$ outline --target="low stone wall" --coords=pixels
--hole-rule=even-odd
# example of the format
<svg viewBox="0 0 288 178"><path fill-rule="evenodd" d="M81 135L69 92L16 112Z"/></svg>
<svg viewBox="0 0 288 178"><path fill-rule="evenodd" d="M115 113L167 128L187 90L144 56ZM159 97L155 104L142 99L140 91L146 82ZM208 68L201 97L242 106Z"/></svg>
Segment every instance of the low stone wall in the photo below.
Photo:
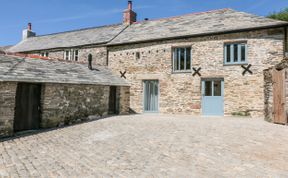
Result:
<svg viewBox="0 0 288 178"><path fill-rule="evenodd" d="M15 100L15 96L17 85L17 83L11 82L0 82L0 137L12 135L13 133L13 124L14 116Z"/></svg>

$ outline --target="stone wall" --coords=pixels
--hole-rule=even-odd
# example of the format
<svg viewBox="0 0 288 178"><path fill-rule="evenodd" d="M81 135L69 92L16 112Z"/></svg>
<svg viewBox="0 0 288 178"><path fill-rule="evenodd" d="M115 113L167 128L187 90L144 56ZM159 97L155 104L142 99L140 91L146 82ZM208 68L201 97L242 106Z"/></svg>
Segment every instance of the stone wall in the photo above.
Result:
<svg viewBox="0 0 288 178"><path fill-rule="evenodd" d="M12 135L13 133L13 126L15 102L15 96L16 92L17 84L13 82L0 82L0 137Z"/></svg>
<svg viewBox="0 0 288 178"><path fill-rule="evenodd" d="M160 84L160 113L166 113L201 114L201 78L224 78L224 111L226 115L241 113L247 113L253 116L263 116L264 112L264 83L263 70L278 63L283 57L283 41L284 37L283 28L277 29L263 30L203 37L188 38L181 40L174 40L128 45L109 47L109 67L114 71L116 75L120 75L119 71L127 71L126 78L131 83L130 96L130 105L132 110L139 113L143 113L143 80L159 80ZM252 65L251 69L254 74L242 76L243 70L240 65L224 65L224 51L223 47L225 42L237 42L246 40L248 48L248 63ZM192 65L197 68L201 66L201 77L197 76L193 77L192 72L186 73L172 73L172 47L177 47L180 46L192 46ZM136 52L140 52L140 59L136 59Z"/></svg>
<svg viewBox="0 0 288 178"><path fill-rule="evenodd" d="M42 89L42 112L41 127L45 128L50 127L55 127L61 124L68 124L82 118L87 117L90 115L98 115L100 116L107 115L108 111L109 103L109 86L82 85L55 84L45 84Z"/></svg>
<svg viewBox="0 0 288 178"><path fill-rule="evenodd" d="M41 99L41 128L50 128L69 124L82 121L82 119L87 119L88 116L97 116L99 117L108 115L110 87L109 86L66 84L42 84ZM17 84L16 82L0 82L0 137L9 136L13 135L13 129L15 109L15 103ZM117 97L119 100L119 114L129 114L129 87L120 86L116 88L118 89Z"/></svg>
<svg viewBox="0 0 288 178"><path fill-rule="evenodd" d="M130 110L130 87L117 87L117 95L119 99L119 114L121 115L125 114L129 114Z"/></svg>
<svg viewBox="0 0 288 178"><path fill-rule="evenodd" d="M82 47L80 48L72 48L76 50L76 49L79 50L79 57L78 62L82 62L87 63L88 61L88 55L91 54L93 59L92 62L95 65L107 66L107 51L106 47ZM49 51L49 57L52 58L60 59L64 60L64 49L57 49L55 50L47 50L48 53ZM41 55L41 52L34 52L31 54Z"/></svg>

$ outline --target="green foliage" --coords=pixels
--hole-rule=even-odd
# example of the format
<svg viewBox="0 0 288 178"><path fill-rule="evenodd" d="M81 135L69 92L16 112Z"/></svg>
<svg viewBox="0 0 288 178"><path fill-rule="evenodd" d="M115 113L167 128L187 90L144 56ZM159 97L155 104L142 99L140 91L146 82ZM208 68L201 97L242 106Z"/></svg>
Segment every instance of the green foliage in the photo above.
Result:
<svg viewBox="0 0 288 178"><path fill-rule="evenodd" d="M281 12L275 12L267 16L269 18L275 19L277 20L288 21L288 8L284 8L286 9L279 11Z"/></svg>

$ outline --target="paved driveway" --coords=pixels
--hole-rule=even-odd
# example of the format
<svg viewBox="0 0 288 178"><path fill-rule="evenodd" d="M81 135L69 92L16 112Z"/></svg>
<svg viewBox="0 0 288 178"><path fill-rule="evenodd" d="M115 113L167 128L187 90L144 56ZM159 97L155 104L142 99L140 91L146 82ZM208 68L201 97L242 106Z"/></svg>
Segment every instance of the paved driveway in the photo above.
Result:
<svg viewBox="0 0 288 178"><path fill-rule="evenodd" d="M78 125L6 141L0 143L0 176L15 177L21 176L26 177L90 177L218 177L288 177L288 127L264 122L260 119L238 118L197 118L188 116L137 115L139 116L120 116Z"/></svg>

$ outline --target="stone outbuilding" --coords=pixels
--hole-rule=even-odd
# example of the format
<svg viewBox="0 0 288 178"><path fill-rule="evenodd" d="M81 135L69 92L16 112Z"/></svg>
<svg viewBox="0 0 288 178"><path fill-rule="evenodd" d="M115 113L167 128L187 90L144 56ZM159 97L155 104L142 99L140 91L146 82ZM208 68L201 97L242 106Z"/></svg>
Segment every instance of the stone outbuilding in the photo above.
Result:
<svg viewBox="0 0 288 178"><path fill-rule="evenodd" d="M86 118L91 115L100 117L110 114L127 114L129 111L129 84L118 76L114 76L107 68L99 66L93 66L89 69L86 64L61 61L26 58L15 56L0 55L0 137L13 135L16 132L35 129L56 127L72 123Z"/></svg>

